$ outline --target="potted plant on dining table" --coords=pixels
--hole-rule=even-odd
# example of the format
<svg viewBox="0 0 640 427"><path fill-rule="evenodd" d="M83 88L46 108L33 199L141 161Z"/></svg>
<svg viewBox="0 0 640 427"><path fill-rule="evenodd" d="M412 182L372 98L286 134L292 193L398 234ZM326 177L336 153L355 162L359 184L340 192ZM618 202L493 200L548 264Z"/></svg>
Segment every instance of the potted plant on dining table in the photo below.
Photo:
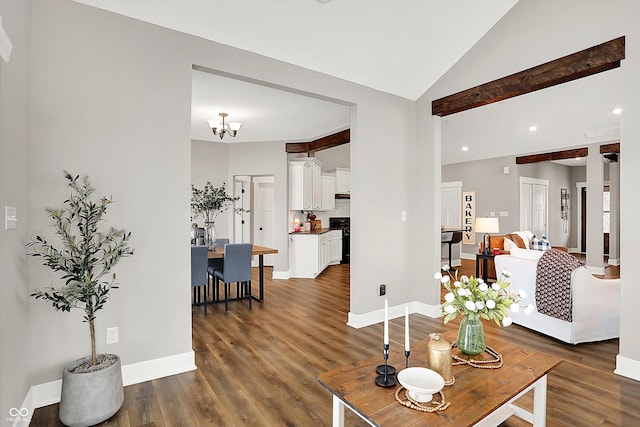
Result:
<svg viewBox="0 0 640 427"><path fill-rule="evenodd" d="M226 193L225 183L218 187L214 187L208 180L206 184L201 190L192 184L191 209L194 218L200 216L204 218L205 239L205 243L211 251L215 248L215 221L221 213L229 209L240 197L233 197Z"/></svg>

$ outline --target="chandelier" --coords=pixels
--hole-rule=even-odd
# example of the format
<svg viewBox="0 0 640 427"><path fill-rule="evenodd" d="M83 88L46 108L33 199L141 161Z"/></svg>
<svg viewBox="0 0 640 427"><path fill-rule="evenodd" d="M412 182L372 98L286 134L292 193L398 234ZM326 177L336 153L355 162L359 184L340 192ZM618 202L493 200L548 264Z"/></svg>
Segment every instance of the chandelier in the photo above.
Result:
<svg viewBox="0 0 640 427"><path fill-rule="evenodd" d="M228 117L228 113L218 113L221 118L221 122L216 119L211 119L207 120L209 126L212 130L214 135L219 135L220 139L222 140L226 133L232 137L236 137L237 133L241 126L241 122L225 122L225 118Z"/></svg>

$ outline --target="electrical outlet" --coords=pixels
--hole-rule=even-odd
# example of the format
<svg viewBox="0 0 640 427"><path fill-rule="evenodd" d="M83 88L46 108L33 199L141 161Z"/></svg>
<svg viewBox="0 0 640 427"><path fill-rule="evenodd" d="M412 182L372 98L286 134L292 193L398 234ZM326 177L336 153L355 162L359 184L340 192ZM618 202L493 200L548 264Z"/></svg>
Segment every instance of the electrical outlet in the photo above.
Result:
<svg viewBox="0 0 640 427"><path fill-rule="evenodd" d="M106 344L113 344L118 342L118 327L112 327L106 329Z"/></svg>
<svg viewBox="0 0 640 427"><path fill-rule="evenodd" d="M381 284L379 288L379 295L382 296L386 295L386 286L385 284Z"/></svg>

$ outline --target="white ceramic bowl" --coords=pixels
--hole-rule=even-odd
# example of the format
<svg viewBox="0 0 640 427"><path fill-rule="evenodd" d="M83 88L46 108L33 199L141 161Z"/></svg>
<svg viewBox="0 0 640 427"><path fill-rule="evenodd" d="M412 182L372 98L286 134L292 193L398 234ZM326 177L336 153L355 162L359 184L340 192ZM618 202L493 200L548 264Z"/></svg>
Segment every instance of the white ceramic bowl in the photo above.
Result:
<svg viewBox="0 0 640 427"><path fill-rule="evenodd" d="M442 376L433 370L421 367L412 367L401 370L397 375L397 378L401 385L409 391L409 396L418 402L428 402L432 400L432 395L439 392L444 386L444 380Z"/></svg>

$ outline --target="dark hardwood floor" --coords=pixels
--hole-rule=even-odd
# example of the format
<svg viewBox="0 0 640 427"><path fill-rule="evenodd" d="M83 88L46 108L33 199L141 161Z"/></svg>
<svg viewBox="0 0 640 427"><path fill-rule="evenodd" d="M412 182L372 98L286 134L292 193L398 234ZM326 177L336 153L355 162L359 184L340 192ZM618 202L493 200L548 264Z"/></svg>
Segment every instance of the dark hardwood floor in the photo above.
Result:
<svg viewBox="0 0 640 427"><path fill-rule="evenodd" d="M315 381L316 374L381 352L382 323L355 330L346 325L349 302L349 265L330 266L317 279L266 280L266 303L255 303L250 311L245 302L234 302L226 313L223 305L210 306L206 317L200 307L193 308L193 342L198 370L126 387L124 404L118 413L104 424L118 426L331 426L332 403L330 394ZM615 358L618 352L618 340L576 345L568 345L515 325L503 329L485 321L486 339L508 340L522 346L556 355L564 361L549 374L547 426L640 426L640 383L614 374ZM458 329L456 321L444 326L441 320L414 314L411 318L412 340L426 339L430 332ZM58 404L35 410L31 426L60 426L57 418ZM403 318L390 320L391 349L403 349ZM346 426L362 426L365 422L346 410ZM465 260L461 271L470 275L475 269L473 262ZM502 425L506 427L528 425L520 420L509 420ZM523 405L532 406L531 396L525 395L521 400ZM433 272L424 271L424 282L432 281ZM430 415L425 413L425 426Z"/></svg>

